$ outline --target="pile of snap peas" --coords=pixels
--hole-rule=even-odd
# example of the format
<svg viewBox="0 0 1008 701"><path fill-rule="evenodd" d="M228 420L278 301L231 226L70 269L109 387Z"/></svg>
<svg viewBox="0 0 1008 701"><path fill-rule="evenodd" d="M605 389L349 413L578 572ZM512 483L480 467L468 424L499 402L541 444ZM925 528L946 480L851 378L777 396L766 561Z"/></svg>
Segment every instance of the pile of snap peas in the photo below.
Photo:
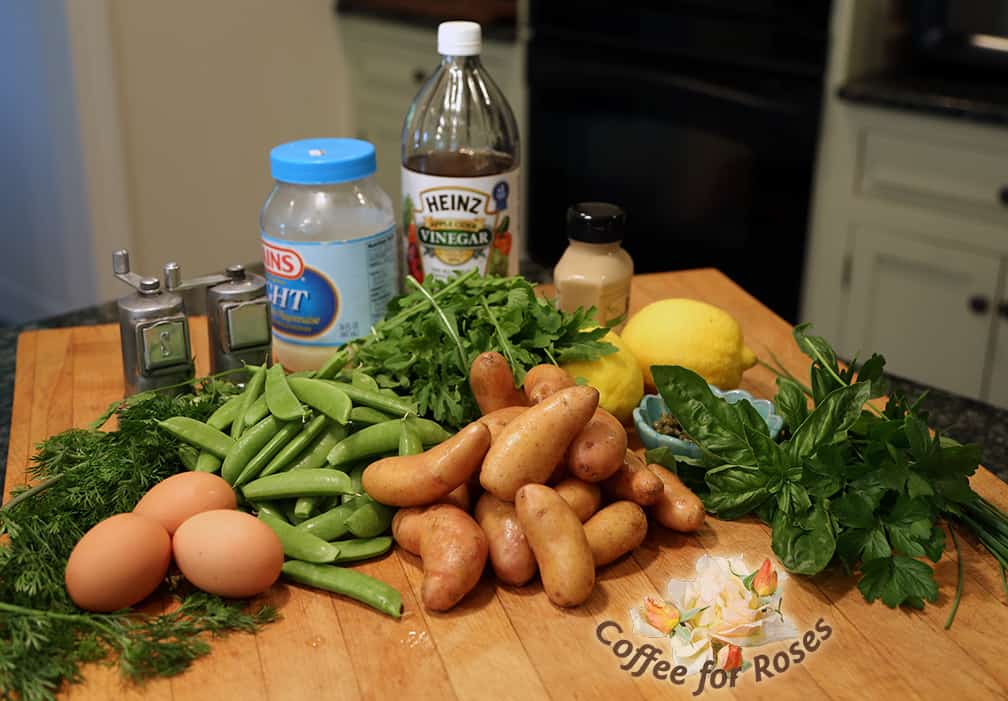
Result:
<svg viewBox="0 0 1008 701"><path fill-rule="evenodd" d="M391 454L412 455L449 438L451 434L435 422L418 417L410 399L379 388L372 377L357 371L330 381L305 372L286 375L281 365L250 367L250 376L243 391L227 400L204 423L187 417L173 417L159 422L159 426L180 440L179 458L188 469L217 473L236 489L240 504L253 512L280 537L286 559L282 574L295 582L343 594L398 618L401 612L400 592L380 581L338 565L379 556L393 547L388 533L395 509L374 501L361 486L362 471L375 459Z"/></svg>

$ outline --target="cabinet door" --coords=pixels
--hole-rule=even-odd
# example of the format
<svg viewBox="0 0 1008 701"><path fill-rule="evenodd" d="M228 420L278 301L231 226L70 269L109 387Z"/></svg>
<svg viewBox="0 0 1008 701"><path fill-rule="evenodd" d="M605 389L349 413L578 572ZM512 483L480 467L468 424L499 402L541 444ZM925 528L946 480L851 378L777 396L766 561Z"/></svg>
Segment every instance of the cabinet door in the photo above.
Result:
<svg viewBox="0 0 1008 701"><path fill-rule="evenodd" d="M877 351L887 358L887 370L920 382L978 399L983 389L984 369L991 329L992 301L997 288L1000 260L997 256L899 235L871 226L860 226L855 230L850 283L851 287L847 312L845 348L862 356ZM983 310L982 299L989 302Z"/></svg>
<svg viewBox="0 0 1008 701"><path fill-rule="evenodd" d="M999 292L1000 300L997 310L998 314L994 339L994 347L991 359L991 369L987 399L990 403L1008 409L1008 259L1006 259Z"/></svg>

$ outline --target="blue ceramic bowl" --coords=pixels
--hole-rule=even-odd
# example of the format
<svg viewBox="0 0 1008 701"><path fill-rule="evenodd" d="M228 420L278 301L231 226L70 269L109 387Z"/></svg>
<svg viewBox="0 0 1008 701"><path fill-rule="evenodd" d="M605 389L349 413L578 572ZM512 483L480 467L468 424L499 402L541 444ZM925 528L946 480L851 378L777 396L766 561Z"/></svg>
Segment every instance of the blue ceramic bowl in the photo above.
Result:
<svg viewBox="0 0 1008 701"><path fill-rule="evenodd" d="M632 413L639 437L646 448L651 449L664 446L670 448L674 454L698 459L701 455L699 447L694 443L660 433L654 429L654 423L669 410L660 395L649 394L644 396L639 405ZM776 438L783 424L783 418L775 412L772 402L764 399L756 399L749 393L743 390L733 390L723 391L709 384L713 394L732 404L742 400L749 402L766 422L771 438Z"/></svg>

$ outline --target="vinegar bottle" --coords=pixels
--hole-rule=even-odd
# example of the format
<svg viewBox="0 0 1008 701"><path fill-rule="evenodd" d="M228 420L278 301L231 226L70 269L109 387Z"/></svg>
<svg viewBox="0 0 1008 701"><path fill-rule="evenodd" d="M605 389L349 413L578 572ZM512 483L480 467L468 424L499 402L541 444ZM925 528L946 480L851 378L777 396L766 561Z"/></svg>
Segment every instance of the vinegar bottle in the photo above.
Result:
<svg viewBox="0 0 1008 701"><path fill-rule="evenodd" d="M503 94L480 63L481 29L478 23L455 21L442 23L438 29L438 50L442 61L411 104L405 118L402 137L402 220L406 271L420 281L426 276L444 279L476 268L481 274L516 275L521 248L519 234L519 139L515 117Z"/></svg>

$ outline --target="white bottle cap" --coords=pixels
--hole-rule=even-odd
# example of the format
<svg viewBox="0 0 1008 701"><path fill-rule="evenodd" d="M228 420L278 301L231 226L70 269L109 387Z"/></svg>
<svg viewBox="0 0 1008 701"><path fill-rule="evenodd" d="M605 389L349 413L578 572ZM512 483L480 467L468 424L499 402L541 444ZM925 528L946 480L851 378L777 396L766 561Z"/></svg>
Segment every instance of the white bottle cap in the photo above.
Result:
<svg viewBox="0 0 1008 701"><path fill-rule="evenodd" d="M452 56L464 56L479 55L481 50L481 28L478 23L469 21L451 21L441 23L438 27L438 54Z"/></svg>

